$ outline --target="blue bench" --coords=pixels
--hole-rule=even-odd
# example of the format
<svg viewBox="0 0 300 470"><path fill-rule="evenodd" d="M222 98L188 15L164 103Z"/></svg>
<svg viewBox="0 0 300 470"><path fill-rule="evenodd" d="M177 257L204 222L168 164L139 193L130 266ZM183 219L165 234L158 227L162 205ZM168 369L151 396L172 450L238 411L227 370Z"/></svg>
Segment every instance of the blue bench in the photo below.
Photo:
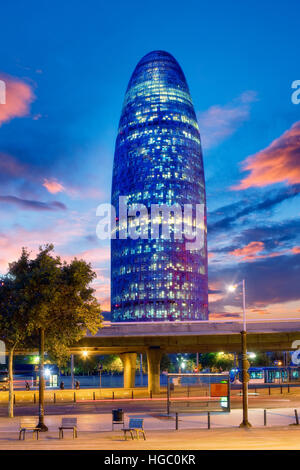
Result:
<svg viewBox="0 0 300 470"><path fill-rule="evenodd" d="M122 429L124 433L125 440L127 440L127 433L130 433L132 440L136 437L138 441L139 439L139 435L141 432L141 434L144 438L145 441L146 439L145 433L143 427L143 423L144 419L138 418L130 418L128 427Z"/></svg>

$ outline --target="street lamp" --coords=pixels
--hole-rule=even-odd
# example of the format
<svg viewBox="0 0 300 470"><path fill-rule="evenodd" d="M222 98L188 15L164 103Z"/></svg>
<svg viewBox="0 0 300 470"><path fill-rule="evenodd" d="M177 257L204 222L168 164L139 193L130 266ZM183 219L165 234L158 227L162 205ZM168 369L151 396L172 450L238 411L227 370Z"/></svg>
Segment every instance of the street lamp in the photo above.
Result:
<svg viewBox="0 0 300 470"><path fill-rule="evenodd" d="M248 420L248 384L249 378L248 369L250 365L247 359L247 344L246 321L246 306L245 283L244 279L237 284L228 286L228 292L234 292L238 286L242 285L243 301L243 330L241 331L242 353L242 376L243 398L243 420L239 427L244 427L248 428L252 426Z"/></svg>

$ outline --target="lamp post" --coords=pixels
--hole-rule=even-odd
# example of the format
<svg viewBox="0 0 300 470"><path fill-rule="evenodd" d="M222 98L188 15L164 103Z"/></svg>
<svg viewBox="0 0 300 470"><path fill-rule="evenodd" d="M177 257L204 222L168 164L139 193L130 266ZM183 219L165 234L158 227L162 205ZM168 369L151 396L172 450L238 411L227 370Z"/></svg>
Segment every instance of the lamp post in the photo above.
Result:
<svg viewBox="0 0 300 470"><path fill-rule="evenodd" d="M248 387L249 377L248 370L250 365L247 358L247 341L246 318L246 305L245 280L243 279L240 283L228 287L229 292L234 292L239 285L242 285L243 305L243 329L241 332L242 359L242 380L243 402L243 420L239 427L243 427L247 428L252 427L248 419Z"/></svg>
<svg viewBox="0 0 300 470"><path fill-rule="evenodd" d="M99 377L99 386L101 389L102 385L102 374L103 366L100 362L98 365Z"/></svg>
<svg viewBox="0 0 300 470"><path fill-rule="evenodd" d="M74 389L74 354L71 354L71 388Z"/></svg>

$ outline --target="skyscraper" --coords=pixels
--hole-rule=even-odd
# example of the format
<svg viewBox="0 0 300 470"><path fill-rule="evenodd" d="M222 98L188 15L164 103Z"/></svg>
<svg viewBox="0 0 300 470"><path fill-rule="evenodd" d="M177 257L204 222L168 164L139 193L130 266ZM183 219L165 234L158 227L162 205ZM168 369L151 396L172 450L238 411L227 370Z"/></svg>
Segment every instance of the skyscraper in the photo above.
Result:
<svg viewBox="0 0 300 470"><path fill-rule="evenodd" d="M123 239L118 238L122 229L118 216L116 238L111 240L111 304L113 321L125 321L204 320L208 318L208 298L205 187L203 163L199 130L194 109L185 77L179 65L172 55L163 51L154 51L143 57L136 67L128 84L120 120L115 150L112 187L112 205L118 210L120 196L126 196L128 205L143 204L148 208L153 204L170 206L176 204L182 208L186 204L193 206L193 220L196 204L204 206L204 233L203 246L198 249L188 249L184 238L176 239L174 224L170 239L162 236L151 238L149 229L149 236L133 239L123 234Z"/></svg>

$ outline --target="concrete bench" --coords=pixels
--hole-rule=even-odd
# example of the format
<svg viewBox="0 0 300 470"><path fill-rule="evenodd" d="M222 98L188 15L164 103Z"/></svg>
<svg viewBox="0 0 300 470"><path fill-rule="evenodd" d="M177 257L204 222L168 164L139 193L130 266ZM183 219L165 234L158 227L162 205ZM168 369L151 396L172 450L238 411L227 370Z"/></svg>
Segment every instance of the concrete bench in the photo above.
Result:
<svg viewBox="0 0 300 470"><path fill-rule="evenodd" d="M135 435L138 441L139 439L139 432L144 438L145 441L146 439L145 433L143 427L143 423L144 419L138 418L130 418L128 427L122 429L124 433L125 441L127 438L127 433L129 432L133 441L134 437Z"/></svg>
<svg viewBox="0 0 300 470"><path fill-rule="evenodd" d="M59 428L59 439L63 438L64 434L63 435L63 431L68 429L73 431L73 439L76 438L77 438L77 418L62 418L62 422L60 427Z"/></svg>
<svg viewBox="0 0 300 470"><path fill-rule="evenodd" d="M38 426L38 422L37 418L33 417L23 417L25 418L21 418L20 424L19 439L20 441L23 434L23 440L25 440L25 435L26 431L32 431L33 435L33 439L35 434L38 441L40 429Z"/></svg>

